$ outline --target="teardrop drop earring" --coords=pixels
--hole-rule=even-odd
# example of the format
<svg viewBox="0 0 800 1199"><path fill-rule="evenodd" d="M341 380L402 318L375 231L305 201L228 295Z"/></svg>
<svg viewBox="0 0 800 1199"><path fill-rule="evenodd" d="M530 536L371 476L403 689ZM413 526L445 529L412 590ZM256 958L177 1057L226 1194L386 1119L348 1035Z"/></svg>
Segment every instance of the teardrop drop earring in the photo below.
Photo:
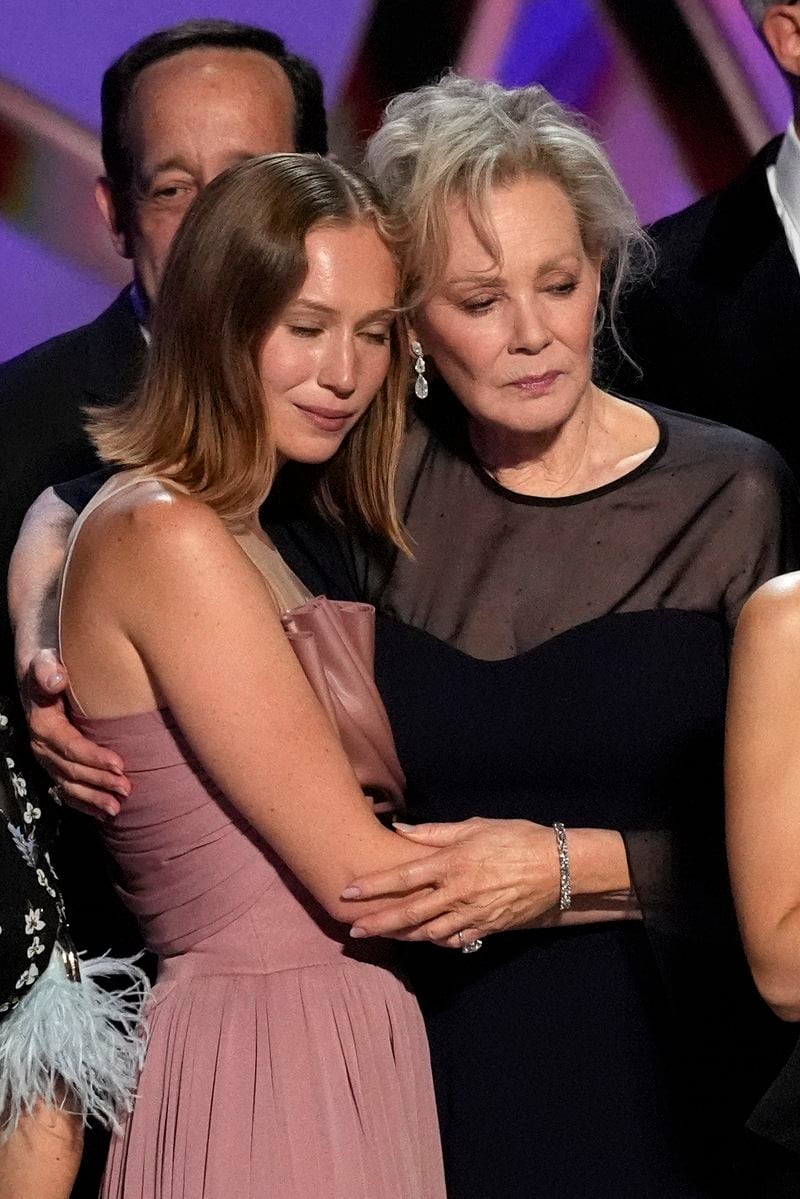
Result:
<svg viewBox="0 0 800 1199"><path fill-rule="evenodd" d="M411 351L415 358L414 365L416 376L414 391L417 398L422 400L427 398L429 390L427 380L425 376L426 365L420 341L411 341Z"/></svg>

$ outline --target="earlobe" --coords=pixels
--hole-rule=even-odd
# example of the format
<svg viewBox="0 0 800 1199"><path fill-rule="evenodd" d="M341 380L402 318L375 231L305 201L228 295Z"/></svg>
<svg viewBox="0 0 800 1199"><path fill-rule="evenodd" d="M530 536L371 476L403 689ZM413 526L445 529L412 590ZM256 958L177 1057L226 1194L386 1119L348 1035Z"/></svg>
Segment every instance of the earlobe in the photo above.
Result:
<svg viewBox="0 0 800 1199"><path fill-rule="evenodd" d="M119 215L112 187L109 180L104 177L99 177L95 186L95 200L105 223L108 229L116 252L124 258L132 258L128 245L128 240L119 223Z"/></svg>
<svg viewBox="0 0 800 1199"><path fill-rule="evenodd" d="M790 5L776 5L767 11L762 27L763 36L782 71L800 78L800 8Z"/></svg>
<svg viewBox="0 0 800 1199"><path fill-rule="evenodd" d="M413 345L420 341L419 335L415 326L407 316L402 318L400 328L405 340L409 353L414 357Z"/></svg>

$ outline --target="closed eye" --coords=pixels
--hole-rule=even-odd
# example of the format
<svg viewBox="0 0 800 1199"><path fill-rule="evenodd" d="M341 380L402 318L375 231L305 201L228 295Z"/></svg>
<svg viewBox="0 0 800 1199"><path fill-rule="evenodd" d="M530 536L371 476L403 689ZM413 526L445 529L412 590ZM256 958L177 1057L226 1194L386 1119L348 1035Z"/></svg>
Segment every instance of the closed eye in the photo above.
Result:
<svg viewBox="0 0 800 1199"><path fill-rule="evenodd" d="M467 301L462 304L463 310L472 315L479 315L490 310L496 302L498 297L494 296L488 296Z"/></svg>
<svg viewBox="0 0 800 1199"><path fill-rule="evenodd" d="M154 187L149 194L150 201L171 204L188 204L193 198L196 193L196 188L189 182L168 184L158 187Z"/></svg>
<svg viewBox="0 0 800 1199"><path fill-rule="evenodd" d="M305 338L312 338L319 335L323 330L319 327L295 325L289 325L289 331L295 336Z"/></svg>

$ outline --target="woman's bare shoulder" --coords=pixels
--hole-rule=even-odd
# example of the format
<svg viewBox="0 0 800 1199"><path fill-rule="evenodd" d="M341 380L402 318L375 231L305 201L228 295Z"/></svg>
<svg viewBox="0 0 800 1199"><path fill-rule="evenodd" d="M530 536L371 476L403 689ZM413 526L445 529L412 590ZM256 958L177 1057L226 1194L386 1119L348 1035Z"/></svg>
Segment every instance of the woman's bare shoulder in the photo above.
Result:
<svg viewBox="0 0 800 1199"><path fill-rule="evenodd" d="M104 593L117 592L115 603L126 609L137 604L142 594L158 595L164 600L175 599L187 589L199 591L225 576L232 582L239 577L243 557L233 537L219 516L204 501L155 480L146 480L109 497L88 517L75 545L70 574L104 589Z"/></svg>
<svg viewBox="0 0 800 1199"><path fill-rule="evenodd" d="M737 627L737 633L749 632L754 635L772 636L787 646L800 648L800 570L776 577L759 587L744 605Z"/></svg>
<svg viewBox="0 0 800 1199"><path fill-rule="evenodd" d="M105 542L108 548L131 552L143 550L180 552L191 547L199 537L209 550L215 541L226 546L232 539L220 517L203 501L160 480L144 479L110 497L88 517L83 535L86 541Z"/></svg>

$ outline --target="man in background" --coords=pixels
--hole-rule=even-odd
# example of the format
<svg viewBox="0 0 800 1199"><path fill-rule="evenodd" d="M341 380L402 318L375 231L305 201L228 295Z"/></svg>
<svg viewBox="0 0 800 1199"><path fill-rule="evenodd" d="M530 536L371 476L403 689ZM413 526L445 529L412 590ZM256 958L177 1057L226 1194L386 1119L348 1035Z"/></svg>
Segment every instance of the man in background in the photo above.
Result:
<svg viewBox="0 0 800 1199"><path fill-rule="evenodd" d="M104 74L101 96L104 175L96 184L96 199L117 251L132 262L132 282L94 322L49 340L0 367L0 640L0 694L19 734L13 757L33 775L32 763L26 761L25 724L17 701L12 644L5 595L5 581L10 557L25 511L44 488L95 469L98 462L83 429L83 408L117 402L135 386L145 361L150 315L171 243L194 197L227 167L250 157L276 152L327 152L327 131L321 80L313 65L287 51L281 38L265 29L219 20L196 20L154 33L130 48ZM77 947L91 954L135 951L142 946L135 925L104 877L104 861L95 822L66 811L55 858ZM74 1195L95 1195L105 1146L87 1141L87 1161ZM97 790L83 784L71 799L97 797ZM48 784L41 775L35 781L41 796Z"/></svg>
<svg viewBox="0 0 800 1199"><path fill-rule="evenodd" d="M276 151L328 152L321 80L314 66L287 51L280 37L261 28L216 20L188 21L146 37L123 54L105 73L101 93L103 157L106 173L96 184L96 199L118 253L132 262L133 282L96 321L48 341L0 367L0 565L5 571L23 513L44 487L90 471L97 463L82 429L84 406L113 402L126 394L137 380L144 359L148 320L170 244L193 198L222 170L246 158Z"/></svg>
<svg viewBox="0 0 800 1199"><path fill-rule="evenodd" d="M752 160L744 172L725 189L657 222L650 230L659 259L653 279L640 285L629 298L622 329L623 341L642 372L641 377L625 367L610 385L626 394L718 420L749 432L774 444L800 479L800 438L794 433L799 394L797 344L800 322L800 5L766 0L742 0L753 23L788 82L793 98L794 116L785 134L769 142Z"/></svg>
<svg viewBox="0 0 800 1199"><path fill-rule="evenodd" d="M83 429L84 407L117 402L136 385L145 359L149 317L171 243L194 197L224 169L250 157L273 152L327 152L327 131L321 80L313 65L287 51L280 37L264 29L221 20L196 20L151 34L126 51L105 73L101 89L102 149L106 175L97 181L96 199L118 253L132 261L133 281L93 323L51 339L0 367L0 571L3 581L24 512L45 488L95 469L98 462ZM71 905L81 949L104 951L128 918L121 908L95 904L87 892L87 913ZM14 696L13 654L4 591L0 607L0 695ZM68 897L72 871L79 882L83 862L67 851L60 863ZM91 798L91 788L82 788L72 799Z"/></svg>

